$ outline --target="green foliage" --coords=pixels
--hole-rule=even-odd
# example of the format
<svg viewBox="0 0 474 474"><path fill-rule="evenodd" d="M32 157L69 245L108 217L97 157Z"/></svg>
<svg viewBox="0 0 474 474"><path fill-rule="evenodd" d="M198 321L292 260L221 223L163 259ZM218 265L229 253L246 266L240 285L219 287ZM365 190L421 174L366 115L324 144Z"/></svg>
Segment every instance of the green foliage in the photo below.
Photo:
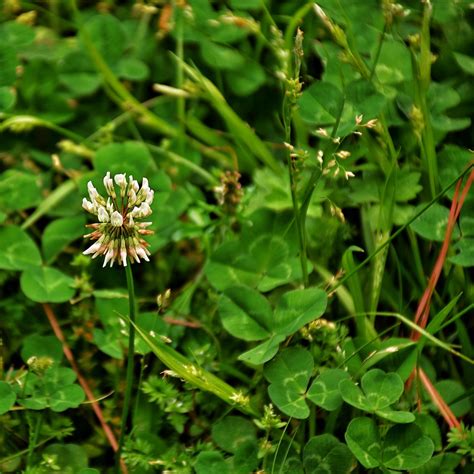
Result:
<svg viewBox="0 0 474 474"><path fill-rule="evenodd" d="M361 410L374 413L388 420L398 423L408 423L413 422L415 418L413 414L408 412L394 411L388 407L398 401L403 392L403 382L399 375L395 373L386 373L379 369L372 369L363 376L361 380L361 389L349 379L339 381L339 390L342 397L345 402Z"/></svg>
<svg viewBox="0 0 474 474"><path fill-rule="evenodd" d="M342 474L350 472L353 460L350 452L347 446L337 440L334 436L327 434L317 436L313 437L308 441L303 450L303 463L306 474L322 474L323 472L333 474Z"/></svg>
<svg viewBox="0 0 474 474"><path fill-rule="evenodd" d="M42 266L23 272L20 281L21 288L25 295L33 301L42 303L51 302L59 303L69 300L74 294L73 283L73 279L55 268Z"/></svg>
<svg viewBox="0 0 474 474"><path fill-rule="evenodd" d="M319 375L315 379L308 391L308 399L325 410L330 411L338 409L343 402L339 388L339 382L349 379L349 374L345 371L341 369L327 369Z"/></svg>
<svg viewBox="0 0 474 474"><path fill-rule="evenodd" d="M423 435L421 429L414 424L396 425L389 429L383 439L374 420L364 417L353 419L349 424L345 436L346 441L353 454L364 467L368 468L383 467L396 470L409 470L414 469L424 464L431 458L433 451L433 443L427 436Z"/></svg>
<svg viewBox="0 0 474 474"><path fill-rule="evenodd" d="M121 438L123 460L131 473L170 472L181 474L315 473L382 472L445 473L473 470L472 398L474 349L469 318L474 306L471 268L474 264L474 231L472 182L473 30L469 1L398 2L320 0L315 2L245 0L6 2L0 8L0 472L92 474L117 471L110 433ZM150 261L132 265L136 297L128 295L124 267L101 268L101 262L84 254L83 235L103 231L80 206L91 180L103 195L107 172L147 179L154 192L148 231L139 234L149 245ZM438 260L452 214L456 220L444 261ZM127 220L128 195L109 201ZM426 303L427 321L413 323L419 301ZM446 434L446 424L455 425L457 416L465 423ZM131 409L120 425L120 411L130 403ZM429 277L434 267L442 269L437 280ZM134 352L126 348L135 330Z"/></svg>
<svg viewBox="0 0 474 474"><path fill-rule="evenodd" d="M270 363L265 368L264 374L266 378L270 383L268 390L270 398L281 411L289 416L300 419L308 418L309 414L309 409L305 401L305 394L307 387L313 368L314 363L311 354L302 348L294 347L283 351Z"/></svg>

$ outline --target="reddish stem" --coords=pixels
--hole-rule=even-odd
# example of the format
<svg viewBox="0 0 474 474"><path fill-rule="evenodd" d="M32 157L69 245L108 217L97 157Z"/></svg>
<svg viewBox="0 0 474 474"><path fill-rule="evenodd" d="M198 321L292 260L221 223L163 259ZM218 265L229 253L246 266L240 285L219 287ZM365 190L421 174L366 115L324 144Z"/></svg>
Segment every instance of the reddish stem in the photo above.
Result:
<svg viewBox="0 0 474 474"><path fill-rule="evenodd" d="M459 428L461 427L460 423L455 416L448 405L443 398L436 389L429 378L424 371L419 367L417 372L420 379L431 398L435 404L438 408L443 417L448 424L450 428Z"/></svg>
<svg viewBox="0 0 474 474"><path fill-rule="evenodd" d="M420 301L415 315L414 322L423 329L427 326L429 316L431 299L440 276L445 262L451 239L455 226L468 192L474 180L474 171L471 172L461 192L463 178L457 182L451 206L444 239L441 249L431 274L428 284ZM417 372L413 371L406 382L406 387L408 390L417 373L433 401L437 406L450 427L460 427L459 422L441 396L436 390L423 370L418 367ZM412 330L410 337L411 340L416 341L420 339L421 335L419 331ZM418 405L421 409L421 399L418 397Z"/></svg>
<svg viewBox="0 0 474 474"><path fill-rule="evenodd" d="M193 322L180 319L176 319L168 317L164 317L163 319L166 323L171 325L175 325L192 328L200 328L201 324L198 322Z"/></svg>
<svg viewBox="0 0 474 474"><path fill-rule="evenodd" d="M61 328L53 311L49 304L44 303L43 308L55 335L62 344L63 351L66 357L77 376L78 381L83 389L87 397L90 402L96 416L112 448L116 452L118 449L118 444L115 436L112 430L105 420L101 409L86 379L82 375L72 352L67 343ZM125 464L122 460L121 465L123 474L129 473Z"/></svg>
<svg viewBox="0 0 474 474"><path fill-rule="evenodd" d="M414 322L424 329L426 327L429 316L430 304L435 288L441 274L448 250L453 231L466 197L474 178L474 171L472 171L469 176L467 181L459 198L462 180L458 181L455 191L451 207L447 226L444 240L439 254L435 264L426 289L419 303L415 316ZM413 330L410 337L413 341L417 341L422 335L417 331Z"/></svg>

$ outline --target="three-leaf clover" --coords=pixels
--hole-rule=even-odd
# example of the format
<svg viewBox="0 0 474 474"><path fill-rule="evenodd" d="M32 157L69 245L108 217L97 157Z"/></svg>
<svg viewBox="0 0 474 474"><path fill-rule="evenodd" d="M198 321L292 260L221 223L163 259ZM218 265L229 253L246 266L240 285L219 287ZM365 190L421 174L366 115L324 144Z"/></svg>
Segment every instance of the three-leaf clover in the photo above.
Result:
<svg viewBox="0 0 474 474"><path fill-rule="evenodd" d="M361 388L348 378L339 382L339 391L344 401L353 406L361 410L376 414L383 418L396 423L410 423L415 420L415 416L409 412L392 410L388 407L398 401L404 390L404 385L402 380L397 373L386 373L380 369L372 369L363 376L361 380Z"/></svg>

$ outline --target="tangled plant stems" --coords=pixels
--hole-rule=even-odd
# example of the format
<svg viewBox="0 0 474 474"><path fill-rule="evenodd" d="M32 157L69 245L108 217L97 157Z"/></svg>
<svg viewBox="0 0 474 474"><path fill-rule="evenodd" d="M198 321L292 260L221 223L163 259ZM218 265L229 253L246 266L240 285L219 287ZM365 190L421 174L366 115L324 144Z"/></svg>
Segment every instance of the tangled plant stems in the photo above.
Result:
<svg viewBox="0 0 474 474"><path fill-rule="evenodd" d="M120 471L120 463L132 395L133 375L133 363L135 343L135 331L134 327L136 310L133 276L131 269L131 265L127 265L127 261L140 263L140 258L149 261L149 244L141 237L154 233L146 228L152 223L138 221L147 217L152 213L151 206L155 192L150 189L147 178L143 178L141 188L136 180L130 175L127 181L126 174L116 174L112 180L109 171L102 181L108 196L107 200L100 194L90 180L88 184L88 190L90 201L84 198L82 205L86 211L98 217L98 222L86 226L94 230L85 237L95 241L84 253L95 258L100 255L104 256L103 268L110 262L111 268L116 261L125 267L126 277L129 296L129 339L126 378L126 386L121 421L121 426L116 461L116 472ZM117 194L116 185L119 190Z"/></svg>

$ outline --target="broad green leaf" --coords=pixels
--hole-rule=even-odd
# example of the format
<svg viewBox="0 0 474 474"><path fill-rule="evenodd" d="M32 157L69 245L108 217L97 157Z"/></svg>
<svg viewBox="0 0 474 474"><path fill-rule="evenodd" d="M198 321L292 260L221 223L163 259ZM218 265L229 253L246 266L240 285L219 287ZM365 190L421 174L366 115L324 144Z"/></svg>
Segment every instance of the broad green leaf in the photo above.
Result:
<svg viewBox="0 0 474 474"><path fill-rule="evenodd" d="M304 91L299 100L300 113L303 119L311 123L319 124L332 123L339 113L343 103L343 97L341 92L336 86L329 82L324 82L318 81L313 84Z"/></svg>
<svg viewBox="0 0 474 474"><path fill-rule="evenodd" d="M251 472L255 472L259 464L258 452L259 454L258 444L255 439L252 441L247 441L239 445L235 452L234 456L233 456L228 460L232 462L232 466L231 470L232 474L247 474Z"/></svg>
<svg viewBox="0 0 474 474"><path fill-rule="evenodd" d="M52 359L53 361L60 362L63 356L63 351L61 342L54 336L44 336L36 334L32 334L25 338L21 352L21 357L26 364L31 357L47 357Z"/></svg>
<svg viewBox="0 0 474 474"><path fill-rule="evenodd" d="M445 379L435 383L435 387L445 401L449 406L455 416L459 418L469 414L472 410L472 405L470 401L470 398L462 384L455 380ZM458 399L455 403L451 402Z"/></svg>
<svg viewBox="0 0 474 474"><path fill-rule="evenodd" d="M57 468L57 472L61 472L61 474L96 474L99 472L95 469L87 468L88 453L84 447L74 444L62 444L56 443L48 446L42 452L46 459L54 459L54 464ZM48 474L52 473L55 471L47 469Z"/></svg>
<svg viewBox="0 0 474 474"><path fill-rule="evenodd" d="M40 253L36 245L26 232L15 226L0 227L0 241L2 244L0 247L0 269L9 270L24 270L40 266L42 262Z"/></svg>
<svg viewBox="0 0 474 474"><path fill-rule="evenodd" d="M471 75L474 75L474 58L470 56L468 56L464 54L455 52L453 55L456 61L463 71Z"/></svg>
<svg viewBox="0 0 474 474"><path fill-rule="evenodd" d="M16 49L23 48L30 45L35 40L35 30L29 26L13 20L2 23L0 27L0 44Z"/></svg>
<svg viewBox="0 0 474 474"><path fill-rule="evenodd" d="M112 175L121 173L125 173L129 175L133 175L135 179L140 180L144 177L150 176L156 168L149 151L143 143L131 141L127 141L122 143L113 143L105 145L97 151L94 161L94 166L100 177L103 177L109 170Z"/></svg>
<svg viewBox="0 0 474 474"><path fill-rule="evenodd" d="M471 119L468 117L456 118L458 117L452 118L445 115L433 115L431 118L432 128L444 132L450 132L467 129L471 124Z"/></svg>
<svg viewBox="0 0 474 474"><path fill-rule="evenodd" d="M403 381L397 373L386 373L380 369L372 369L363 376L361 380L361 389L351 380L346 379L339 382L339 389L343 400L353 406L362 410L377 413L381 410L385 418L392 416L395 417L398 415L391 415L390 411L383 412L383 410L398 400L403 392ZM399 415L400 419L406 419L406 415Z"/></svg>
<svg viewBox="0 0 474 474"><path fill-rule="evenodd" d="M434 442L435 451L440 451L443 447L443 442L441 432L441 428L437 421L433 416L426 414L420 413L416 413L416 424L421 428L422 432L430 438Z"/></svg>
<svg viewBox="0 0 474 474"><path fill-rule="evenodd" d="M268 390L269 395L272 401L281 411L289 416L299 419L303 419L309 417L309 409L305 401L306 395L306 389L313 369L314 363L313 358L309 351L298 347L293 347L283 351L271 362L264 368L264 375L270 383Z"/></svg>
<svg viewBox="0 0 474 474"><path fill-rule="evenodd" d="M96 15L91 18L85 23L82 35L87 35L88 39L92 41L95 47L100 53L103 59L110 65L116 64L122 56L125 47L126 35L122 24L119 19L114 16L107 14Z"/></svg>
<svg viewBox="0 0 474 474"><path fill-rule="evenodd" d="M235 49L210 41L204 41L200 43L201 55L204 61L209 65L215 68L225 70L230 70L234 71L244 66L245 60L243 56Z"/></svg>
<svg viewBox="0 0 474 474"><path fill-rule="evenodd" d="M457 253L453 256L449 257L448 260L452 263L465 267L470 267L474 266L474 238L464 237L454 245L453 248Z"/></svg>
<svg viewBox="0 0 474 474"><path fill-rule="evenodd" d="M226 73L227 82L228 82L230 90L235 94L241 96L247 96L254 93L265 83L266 79L265 71L259 63L246 59L244 64L239 70L238 74L231 71Z"/></svg>
<svg viewBox="0 0 474 474"><path fill-rule="evenodd" d="M449 210L445 207L437 203L435 203L425 212L413 222L410 226L415 232L424 238L431 240L442 242L444 238L449 215ZM417 212L425 205L423 203L414 210ZM452 235L455 237L459 234L456 228Z"/></svg>
<svg viewBox="0 0 474 474"><path fill-rule="evenodd" d="M326 410L331 411L338 409L342 403L342 398L339 389L339 382L350 378L349 374L345 370L333 368L324 371L314 380L307 394L307 398L317 405Z"/></svg>
<svg viewBox="0 0 474 474"><path fill-rule="evenodd" d="M10 169L0 175L0 209L7 211L14 211L26 209L33 207L41 201L42 197L38 177L28 173L21 172L16 170Z"/></svg>
<svg viewBox="0 0 474 474"><path fill-rule="evenodd" d="M285 293L279 301L275 310L275 320L274 325L276 333L288 336L294 333L310 322L318 318L324 313L327 303L327 296L324 291L316 288L295 290Z"/></svg>
<svg viewBox="0 0 474 474"><path fill-rule="evenodd" d="M409 470L417 468L428 462L432 455L434 450L434 446L432 440L428 437L423 435L422 431L415 423L407 424L396 425L390 428L385 437L384 441L382 461L384 466L390 469L405 470Z"/></svg>
<svg viewBox="0 0 474 474"><path fill-rule="evenodd" d="M118 359L123 359L123 346L121 343L120 339L117 338L117 334L114 332L97 328L94 328L93 333L93 343L103 352L111 357Z"/></svg>
<svg viewBox="0 0 474 474"><path fill-rule="evenodd" d="M241 354L238 359L253 365L259 365L264 363L272 359L278 351L279 345L281 342L285 340L286 336L282 335L272 335L269 339L253 348Z"/></svg>
<svg viewBox="0 0 474 474"><path fill-rule="evenodd" d="M379 410L385 408L394 403L399 399L403 392L404 388L403 382L398 374L394 373L386 373L379 369L372 369L363 376L361 380L361 385L367 400L373 410Z"/></svg>
<svg viewBox="0 0 474 474"><path fill-rule="evenodd" d="M212 426L212 437L217 446L230 453L236 453L239 447L243 444L249 442L256 443L256 429L254 424L250 421L240 416L228 416Z"/></svg>
<svg viewBox="0 0 474 474"><path fill-rule="evenodd" d="M398 411L387 409L377 410L374 412L379 416L394 423L411 423L415 421L415 416L413 413L404 411Z"/></svg>
<svg viewBox="0 0 474 474"><path fill-rule="evenodd" d="M10 86L14 84L16 79L16 72L17 60L15 51L9 47L2 47L0 50L0 87L5 86Z"/></svg>
<svg viewBox="0 0 474 474"><path fill-rule="evenodd" d="M81 404L85 398L84 392L80 386L74 383L76 379L76 373L71 369L62 367L52 366L40 377L31 373L29 374L25 391L26 398L19 399L19 403L27 408L35 410L40 410L47 407L56 412L61 412L71 408L75 408Z"/></svg>
<svg viewBox="0 0 474 474"><path fill-rule="evenodd" d="M377 77L382 84L396 84L406 80L411 80L413 75L412 70L411 58L409 49L403 42L395 40L388 40L383 42L376 68Z"/></svg>
<svg viewBox="0 0 474 474"><path fill-rule="evenodd" d="M21 289L27 297L36 302L43 303L49 302L58 303L67 301L73 296L75 291L72 287L75 280L54 268L46 267L35 267L22 273L20 280Z"/></svg>
<svg viewBox="0 0 474 474"><path fill-rule="evenodd" d="M86 219L84 215L73 217L66 217L52 221L45 229L43 233L42 242L43 255L47 263L51 263L62 251L70 243L80 237L85 233L85 227Z"/></svg>
<svg viewBox="0 0 474 474"><path fill-rule="evenodd" d="M101 83L101 77L96 71L90 59L86 53L81 51L73 51L66 56L60 63L59 76L59 81L71 91L75 97L80 97L92 94L98 89Z"/></svg>
<svg viewBox="0 0 474 474"><path fill-rule="evenodd" d="M49 401L49 406L53 412L62 412L70 408L75 408L79 406L85 399L85 394L82 388L78 385L74 384L75 385L71 385L63 387L51 394Z"/></svg>
<svg viewBox="0 0 474 474"><path fill-rule="evenodd" d="M447 109L454 107L461 102L461 97L457 91L451 87L446 84L440 84L435 82L431 82L427 95L428 104L430 109L431 114L438 115L443 112Z"/></svg>
<svg viewBox="0 0 474 474"><path fill-rule="evenodd" d="M142 61L138 59L134 58L122 58L118 63L117 68L117 72L120 77L128 80L137 81L141 81L147 79L150 73L148 65Z"/></svg>
<svg viewBox="0 0 474 474"><path fill-rule="evenodd" d="M16 93L14 89L3 85L0 89L0 112L5 112L9 111L13 107L16 102Z"/></svg>
<svg viewBox="0 0 474 474"><path fill-rule="evenodd" d="M353 458L350 451L346 445L340 442L337 438L330 434L323 434L311 438L304 447L303 454L303 463L306 474L348 474L351 470Z"/></svg>
<svg viewBox="0 0 474 474"><path fill-rule="evenodd" d="M383 450L378 429L374 420L366 417L360 417L352 420L349 424L345 433L345 439L348 446L356 458L364 467L369 469L377 467L381 464Z"/></svg>
<svg viewBox="0 0 474 474"><path fill-rule="evenodd" d="M269 336L272 323L272 312L271 307L265 297L255 290L244 286L228 288L220 298L218 304L219 312L223 326L229 333L236 337L249 341L260 340Z"/></svg>
<svg viewBox="0 0 474 474"><path fill-rule="evenodd" d="M370 83L364 80L355 80L346 86L346 105L343 116L341 118L342 123L338 131L339 134L343 133L345 134L349 133L354 129L355 125L354 117L358 115L363 115L364 122L372 119L377 118L386 106L388 98L383 95Z"/></svg>
<svg viewBox="0 0 474 474"><path fill-rule="evenodd" d="M427 463L418 468L411 470L411 474L455 474L460 471L456 469L459 465L462 460L462 456L458 454L450 453L443 453L432 457Z"/></svg>
<svg viewBox="0 0 474 474"><path fill-rule="evenodd" d="M221 453L214 451L201 451L197 457L194 466L196 474L230 474L229 467Z"/></svg>
<svg viewBox="0 0 474 474"><path fill-rule="evenodd" d="M258 238L249 245L249 254L241 257L237 257L237 264L243 268L248 269L259 275L261 279L258 285L259 291L269 291L288 279L291 274L291 266L286 262L289 253L288 246L284 240L278 236L266 234Z"/></svg>
<svg viewBox="0 0 474 474"><path fill-rule="evenodd" d="M9 384L3 381L0 381L0 415L2 415L9 411L15 403L17 397L15 392Z"/></svg>
<svg viewBox="0 0 474 474"><path fill-rule="evenodd" d="M372 411L372 408L368 402L367 399L362 391L353 381L348 379L345 379L339 382L339 391L344 401L357 408L364 411Z"/></svg>
<svg viewBox="0 0 474 474"><path fill-rule="evenodd" d="M397 185L396 194L394 197L397 202L404 202L409 201L415 198L422 189L422 187L419 183L421 177L421 173L416 171L411 171L409 167L404 167L398 171L397 176Z"/></svg>
<svg viewBox="0 0 474 474"><path fill-rule="evenodd" d="M255 238L248 246L242 242L229 241L223 244L215 250L205 268L206 276L214 287L221 291L233 286L244 285L256 288L262 292L266 292L291 281L299 276L300 267L298 259L289 255L288 244L279 236L266 233Z"/></svg>

